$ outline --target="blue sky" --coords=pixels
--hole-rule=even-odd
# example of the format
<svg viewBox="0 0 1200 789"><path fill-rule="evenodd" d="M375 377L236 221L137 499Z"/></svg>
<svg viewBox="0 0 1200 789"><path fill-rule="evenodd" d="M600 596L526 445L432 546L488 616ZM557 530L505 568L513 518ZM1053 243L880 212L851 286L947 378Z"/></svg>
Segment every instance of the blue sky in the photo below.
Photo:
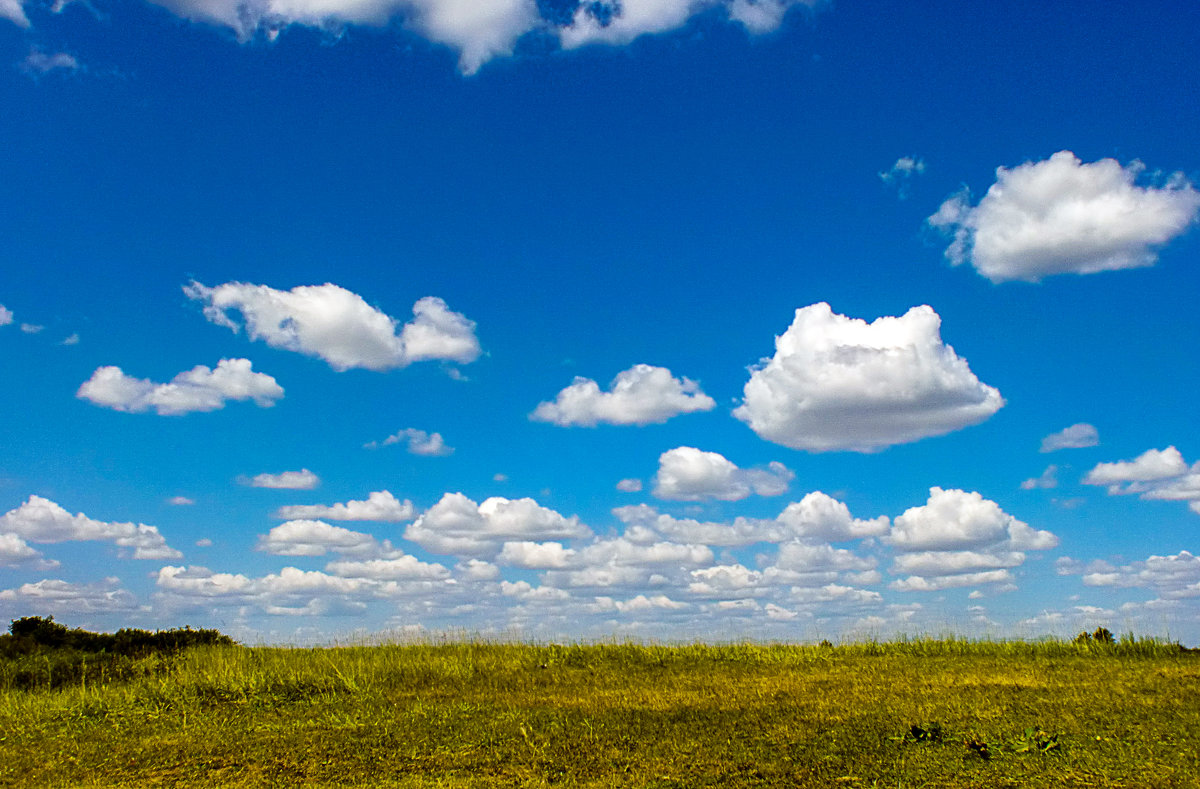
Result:
<svg viewBox="0 0 1200 789"><path fill-rule="evenodd" d="M721 0L630 0L617 4L385 0L241 3L0 0L0 360L0 618L42 613L88 628L214 626L250 641L297 643L380 633L459 632L541 638L809 639L945 632L1001 636L1067 635L1100 626L1200 641L1200 449L1197 426L1200 165L1189 133L1200 122L1195 5L878 3Z"/></svg>

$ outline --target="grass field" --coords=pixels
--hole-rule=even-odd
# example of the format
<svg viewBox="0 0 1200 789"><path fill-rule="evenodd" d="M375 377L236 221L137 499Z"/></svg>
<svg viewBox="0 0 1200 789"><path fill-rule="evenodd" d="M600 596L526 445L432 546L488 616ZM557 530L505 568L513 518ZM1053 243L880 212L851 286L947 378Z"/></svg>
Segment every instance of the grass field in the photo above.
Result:
<svg viewBox="0 0 1200 789"><path fill-rule="evenodd" d="M0 784L7 786L222 786L577 787L1200 787L1200 654L1161 642L1125 640L1114 644L1059 642L969 642L950 639L816 646L760 645L659 646L634 644L550 645L463 643L300 649L213 646L93 668L56 688L49 659L45 681L26 663L21 684L9 666L0 671Z"/></svg>

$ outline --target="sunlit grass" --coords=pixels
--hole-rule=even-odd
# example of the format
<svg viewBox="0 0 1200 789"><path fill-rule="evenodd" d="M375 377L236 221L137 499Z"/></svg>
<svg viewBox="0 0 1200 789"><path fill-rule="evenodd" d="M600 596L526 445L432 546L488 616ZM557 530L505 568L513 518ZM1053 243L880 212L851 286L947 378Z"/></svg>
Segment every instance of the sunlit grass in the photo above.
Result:
<svg viewBox="0 0 1200 789"><path fill-rule="evenodd" d="M1200 781L1200 656L1159 640L1125 638L1114 643L1036 642L921 639L822 646L731 644L724 645L444 643L301 649L230 647L193 648L170 658L148 658L116 679L95 679L57 689L20 689L0 683L0 784L18 786L236 786L292 784L394 786L724 786L1030 786L1195 787Z"/></svg>

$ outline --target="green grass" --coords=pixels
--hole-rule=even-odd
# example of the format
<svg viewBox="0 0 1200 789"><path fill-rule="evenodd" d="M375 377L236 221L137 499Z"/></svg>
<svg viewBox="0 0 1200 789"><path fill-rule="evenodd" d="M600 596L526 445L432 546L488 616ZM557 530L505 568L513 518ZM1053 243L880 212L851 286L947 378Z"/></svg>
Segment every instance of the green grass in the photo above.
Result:
<svg viewBox="0 0 1200 789"><path fill-rule="evenodd" d="M1059 642L977 642L923 639L836 646L732 645L659 646L634 644L550 645L471 643L300 649L225 647L192 648L172 657L131 658L117 678L82 675L71 686L18 688L0 676L0 786L259 786L282 785L440 787L520 786L755 787L1200 787L1200 655L1163 642L1127 639L1115 644Z"/></svg>

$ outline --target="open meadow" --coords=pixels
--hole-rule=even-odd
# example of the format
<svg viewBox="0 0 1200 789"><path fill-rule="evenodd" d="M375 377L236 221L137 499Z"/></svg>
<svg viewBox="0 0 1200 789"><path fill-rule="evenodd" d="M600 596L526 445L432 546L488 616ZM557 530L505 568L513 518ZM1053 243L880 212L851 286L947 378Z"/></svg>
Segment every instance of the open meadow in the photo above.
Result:
<svg viewBox="0 0 1200 789"><path fill-rule="evenodd" d="M1192 787L1200 785L1200 654L1165 642L1127 638L1118 641L972 642L950 639L807 646L737 644L665 646L640 644L540 645L477 642L300 649L209 645L135 657L79 655L66 662L44 653L4 659L0 683L0 782L3 786L253 786L276 785L440 787L524 786L780 787Z"/></svg>

